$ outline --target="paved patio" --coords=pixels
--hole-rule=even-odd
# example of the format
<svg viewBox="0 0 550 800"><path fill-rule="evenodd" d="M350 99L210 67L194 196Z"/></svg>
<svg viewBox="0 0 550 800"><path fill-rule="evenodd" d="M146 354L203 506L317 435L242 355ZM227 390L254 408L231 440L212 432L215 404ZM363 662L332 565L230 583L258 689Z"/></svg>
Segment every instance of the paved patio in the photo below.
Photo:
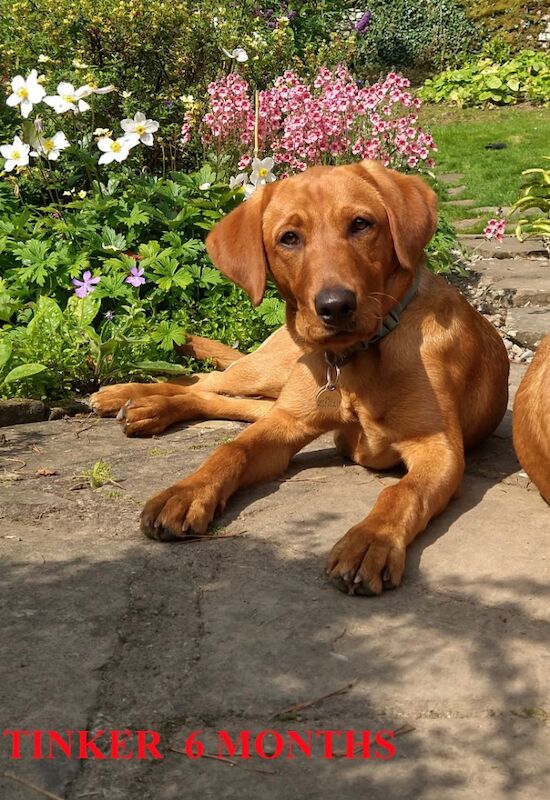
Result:
<svg viewBox="0 0 550 800"><path fill-rule="evenodd" d="M27 785L0 776L0 796L9 800L32 800L41 796L28 782L67 800L181 800L185 798L347 798L447 800L547 797L550 784L550 624L549 509L519 471L512 449L509 413L493 437L469 457L463 495L412 545L403 588L375 599L345 596L327 584L321 566L332 543L367 512L382 486L397 479L397 474L375 474L340 460L327 436L295 458L288 478L239 494L219 522L218 540L166 545L144 539L137 528L141 504L153 491L194 470L215 446L241 430L238 423L208 422L179 429L153 440L125 440L114 421L79 418L3 428L0 494L2 624L0 701L3 728L75 730L154 729L162 736L163 761L33 760L25 743L21 761L9 760L8 740L0 741L1 769L22 778ZM189 733L200 728L208 752L216 752L216 731L399 729L392 761L334 758L232 759L236 766L209 758L191 760L167 748L180 749ZM111 466L114 482L94 492L82 475L100 458ZM347 687L352 688L302 710L277 713ZM514 385L525 367L512 364Z"/></svg>

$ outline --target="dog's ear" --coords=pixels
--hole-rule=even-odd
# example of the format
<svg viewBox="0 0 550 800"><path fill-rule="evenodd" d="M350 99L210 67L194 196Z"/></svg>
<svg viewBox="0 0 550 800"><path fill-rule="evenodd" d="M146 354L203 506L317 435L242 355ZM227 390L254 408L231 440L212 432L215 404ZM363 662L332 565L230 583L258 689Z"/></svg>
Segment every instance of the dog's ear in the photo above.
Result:
<svg viewBox="0 0 550 800"><path fill-rule="evenodd" d="M434 234L437 226L437 199L435 193L420 177L402 174L384 167L378 161L366 160L353 167L376 188L385 207L397 257L402 267L413 271L421 261L424 249Z"/></svg>
<svg viewBox="0 0 550 800"><path fill-rule="evenodd" d="M228 278L247 292L254 305L259 305L264 295L268 266L263 240L262 227L263 212L267 203L269 185L257 190L253 195L216 224L206 239L206 247L213 264Z"/></svg>

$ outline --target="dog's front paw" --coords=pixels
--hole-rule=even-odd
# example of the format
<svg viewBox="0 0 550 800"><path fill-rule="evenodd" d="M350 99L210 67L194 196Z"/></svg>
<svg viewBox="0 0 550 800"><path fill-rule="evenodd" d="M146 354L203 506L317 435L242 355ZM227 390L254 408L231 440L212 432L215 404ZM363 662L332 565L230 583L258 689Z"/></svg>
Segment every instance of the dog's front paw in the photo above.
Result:
<svg viewBox="0 0 550 800"><path fill-rule="evenodd" d="M128 400L120 409L116 418L121 424L125 435L129 437L139 436L141 437L158 435L180 418L177 412L177 404L182 404L182 399L157 395L150 395Z"/></svg>
<svg viewBox="0 0 550 800"><path fill-rule="evenodd" d="M150 498L146 504L141 516L141 529L150 538L162 541L172 541L196 534L203 534L212 520L219 504L219 499L216 492L212 487L191 477L176 484Z"/></svg>
<svg viewBox="0 0 550 800"><path fill-rule="evenodd" d="M326 567L329 578L335 586L346 593L371 596L381 594L384 589L396 588L401 582L404 571L406 546L400 537L372 531L362 522L348 531L334 546L327 560Z"/></svg>
<svg viewBox="0 0 550 800"><path fill-rule="evenodd" d="M130 400L139 397L143 392L142 385L138 384L126 383L128 384L117 384L110 386L102 387L99 391L92 394L88 400L88 404L97 415L103 417L115 417L125 403Z"/></svg>

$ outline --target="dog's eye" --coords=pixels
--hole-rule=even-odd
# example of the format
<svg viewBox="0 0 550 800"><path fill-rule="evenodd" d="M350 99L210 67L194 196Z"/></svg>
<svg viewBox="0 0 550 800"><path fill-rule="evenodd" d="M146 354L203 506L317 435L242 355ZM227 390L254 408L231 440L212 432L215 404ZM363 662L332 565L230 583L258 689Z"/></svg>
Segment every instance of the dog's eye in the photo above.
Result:
<svg viewBox="0 0 550 800"><path fill-rule="evenodd" d="M364 231L371 227L372 223L368 220L362 217L358 217L353 220L351 227L351 232L356 233Z"/></svg>
<svg viewBox="0 0 550 800"><path fill-rule="evenodd" d="M287 231L280 236L279 242L284 245L289 247L296 246L300 241L298 234L292 231Z"/></svg>

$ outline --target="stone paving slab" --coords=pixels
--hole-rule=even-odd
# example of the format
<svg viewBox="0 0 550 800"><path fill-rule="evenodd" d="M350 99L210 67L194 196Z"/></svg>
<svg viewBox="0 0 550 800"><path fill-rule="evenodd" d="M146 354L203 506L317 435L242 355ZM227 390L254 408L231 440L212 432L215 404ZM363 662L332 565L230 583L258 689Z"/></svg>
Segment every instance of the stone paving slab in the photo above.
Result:
<svg viewBox="0 0 550 800"><path fill-rule="evenodd" d="M411 547L404 586L379 598L349 598L326 584L321 563L334 540L365 515L382 487L398 479L398 473L373 473L341 460L325 436L296 457L286 479L243 492L232 501L218 524L238 537L165 546L142 538L136 523L141 505L150 493L196 468L213 448L245 427L237 423L210 422L184 427L152 440L125 440L114 421L79 418L3 429L2 467L13 479L0 481L2 630L0 700L4 727L62 729L149 728L160 731L166 758L160 762L86 762L66 759L9 761L0 743L1 767L65 799L176 800L183 798L314 798L328 796L436 800L546 797L550 782L549 697L550 671L550 563L548 559L549 509L519 469L512 447L509 413L493 437L470 454L461 498L453 503ZM237 767L209 759L192 761L165 748L180 748L189 732L202 728L205 741L214 748L217 730L260 730L392 729L400 726L413 729L395 740L397 755L392 761L311 758L239 761ZM78 476L100 458L110 463L117 483L94 492ZM355 681L352 689L303 711L273 720L277 711L331 692ZM32 800L36 793L0 777L0 796L9 800ZM512 389L516 388L524 368L512 365Z"/></svg>
<svg viewBox="0 0 550 800"><path fill-rule="evenodd" d="M474 263L473 270L482 275L481 284L491 284L494 290L502 290L510 295L513 306L524 306L528 303L545 305L550 303L550 260L542 258L485 258Z"/></svg>
<svg viewBox="0 0 550 800"><path fill-rule="evenodd" d="M550 333L550 307L527 307L521 308L512 308L508 310L506 317L506 325L512 336L518 340L532 348L536 348L544 337Z"/></svg>
<svg viewBox="0 0 550 800"><path fill-rule="evenodd" d="M475 251L479 255L485 258L512 258L516 256L549 258L548 250L540 239L534 237L521 242L517 240L514 236L505 236L502 242L486 239L483 235L467 234L463 234L459 236L460 243L465 247Z"/></svg>

